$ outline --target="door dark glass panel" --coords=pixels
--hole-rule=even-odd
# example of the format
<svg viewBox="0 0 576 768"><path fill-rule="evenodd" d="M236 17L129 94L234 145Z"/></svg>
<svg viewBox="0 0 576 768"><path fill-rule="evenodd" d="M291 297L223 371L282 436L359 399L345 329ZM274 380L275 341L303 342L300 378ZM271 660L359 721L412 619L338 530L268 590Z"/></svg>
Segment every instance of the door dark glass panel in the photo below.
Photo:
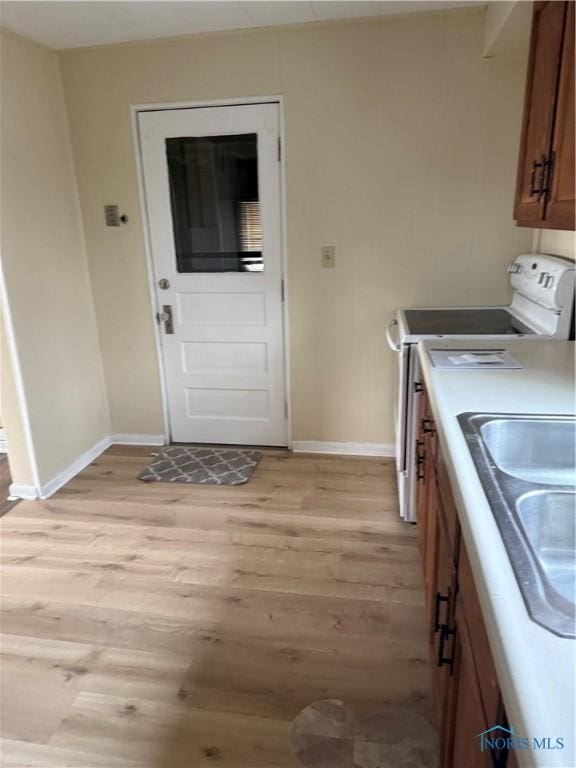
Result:
<svg viewBox="0 0 576 768"><path fill-rule="evenodd" d="M178 273L251 272L262 272L264 268L262 249L262 234L258 185L257 134L242 134L221 136L171 138L166 140L166 146L177 269Z"/></svg>

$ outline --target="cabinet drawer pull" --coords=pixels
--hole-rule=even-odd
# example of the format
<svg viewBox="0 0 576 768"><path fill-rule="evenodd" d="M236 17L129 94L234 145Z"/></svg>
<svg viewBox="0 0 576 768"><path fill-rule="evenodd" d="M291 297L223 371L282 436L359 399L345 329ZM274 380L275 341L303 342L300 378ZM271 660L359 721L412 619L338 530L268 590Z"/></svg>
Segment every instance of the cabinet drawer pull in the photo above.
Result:
<svg viewBox="0 0 576 768"><path fill-rule="evenodd" d="M440 629L441 625L439 616L440 610L440 603L444 602L448 604L449 603L449 596L443 596L438 590L435 595L434 623L434 633L437 633ZM447 606L446 615L446 619L448 619L448 605Z"/></svg>
<svg viewBox="0 0 576 768"><path fill-rule="evenodd" d="M454 656L455 646L456 627L450 628L444 623L440 628L440 637L438 651L438 657L437 664L439 668L447 664L449 667L450 677L453 673ZM444 655L444 645L447 637L453 637L451 655L448 657Z"/></svg>

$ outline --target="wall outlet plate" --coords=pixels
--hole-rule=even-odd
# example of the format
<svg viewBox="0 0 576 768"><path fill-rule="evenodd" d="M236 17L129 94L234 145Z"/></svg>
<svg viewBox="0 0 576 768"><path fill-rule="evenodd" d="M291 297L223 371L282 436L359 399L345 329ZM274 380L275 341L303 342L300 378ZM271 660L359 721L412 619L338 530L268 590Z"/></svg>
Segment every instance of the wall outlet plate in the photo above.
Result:
<svg viewBox="0 0 576 768"><path fill-rule="evenodd" d="M119 209L118 205L105 205L104 207L106 226L113 226L115 227L120 226L120 220Z"/></svg>

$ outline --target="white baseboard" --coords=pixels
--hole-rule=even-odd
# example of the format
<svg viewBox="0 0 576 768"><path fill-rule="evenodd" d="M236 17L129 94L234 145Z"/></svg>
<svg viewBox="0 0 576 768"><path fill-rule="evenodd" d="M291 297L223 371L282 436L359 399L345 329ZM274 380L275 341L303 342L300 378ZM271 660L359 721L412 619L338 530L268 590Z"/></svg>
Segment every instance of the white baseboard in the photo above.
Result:
<svg viewBox="0 0 576 768"><path fill-rule="evenodd" d="M67 467L38 488L33 486L12 484L9 491L11 498L29 499L47 499L84 469L112 444L109 436L105 436L87 451L82 454Z"/></svg>
<svg viewBox="0 0 576 768"><path fill-rule="evenodd" d="M152 434L133 434L127 433L104 437L90 449L81 455L65 469L38 488L32 485L11 484L9 491L11 499L33 500L38 498L47 499L84 469L107 449L111 444L128 445L143 445L160 446L166 443L164 435ZM309 441L293 441L292 450L296 453L389 457L394 457L394 444Z"/></svg>
<svg viewBox="0 0 576 768"><path fill-rule="evenodd" d="M11 484L9 487L9 493L8 500L33 500L38 498L37 489L32 485Z"/></svg>
<svg viewBox="0 0 576 768"><path fill-rule="evenodd" d="M111 444L111 440L108 435L99 441L90 449L81 455L64 470L59 473L46 483L42 484L40 488L39 498L44 499L48 498L78 474L107 449Z"/></svg>
<svg viewBox="0 0 576 768"><path fill-rule="evenodd" d="M166 440L164 435L156 434L143 434L122 433L118 434L112 435L111 441L113 444L126 445L142 445L161 446L165 444Z"/></svg>
<svg viewBox="0 0 576 768"><path fill-rule="evenodd" d="M370 443L328 442L320 441L292 441L292 450L296 453L308 453L364 456L393 457L395 454L395 444Z"/></svg>
<svg viewBox="0 0 576 768"><path fill-rule="evenodd" d="M164 445L166 441L164 435L152 434L116 434L112 436L106 436L99 441L90 449L81 455L65 469L38 488L32 485L11 484L9 491L11 499L31 500L36 499L47 499L84 469L107 449L111 444L130 445L146 445L157 446Z"/></svg>

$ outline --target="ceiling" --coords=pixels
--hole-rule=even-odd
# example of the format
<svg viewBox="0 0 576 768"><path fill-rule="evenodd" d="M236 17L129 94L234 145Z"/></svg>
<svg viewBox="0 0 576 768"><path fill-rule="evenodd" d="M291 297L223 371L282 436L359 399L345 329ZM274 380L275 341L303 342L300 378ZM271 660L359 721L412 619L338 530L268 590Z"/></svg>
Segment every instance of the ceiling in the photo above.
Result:
<svg viewBox="0 0 576 768"><path fill-rule="evenodd" d="M226 30L400 14L436 10L461 6L486 4L475 0L461 0L457 2L445 2L441 0L406 0L399 2L392 0L371 0L306 2L302 0L251 0L247 2L187 0L182 2L147 0L118 1L92 0L87 2L63 1L7 0L0 3L0 23L10 30L54 49L72 48Z"/></svg>

